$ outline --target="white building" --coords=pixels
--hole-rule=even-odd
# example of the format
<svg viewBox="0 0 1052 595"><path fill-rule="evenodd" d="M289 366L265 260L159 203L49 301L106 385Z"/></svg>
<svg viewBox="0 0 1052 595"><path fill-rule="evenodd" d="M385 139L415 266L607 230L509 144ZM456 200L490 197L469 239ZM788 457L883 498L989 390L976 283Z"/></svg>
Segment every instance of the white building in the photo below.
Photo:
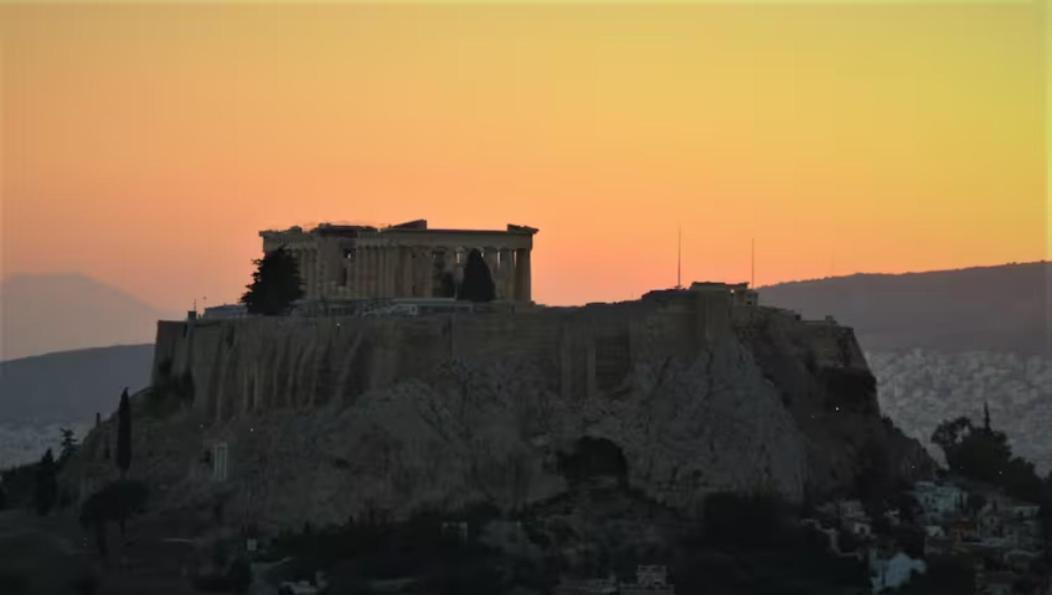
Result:
<svg viewBox="0 0 1052 595"><path fill-rule="evenodd" d="M869 562L872 593L880 593L890 589L895 589L904 585L910 581L914 573L921 574L926 573L926 564L923 560L911 558L900 550L890 557L886 557L875 548L870 551Z"/></svg>
<svg viewBox="0 0 1052 595"><path fill-rule="evenodd" d="M939 518L958 513L964 508L965 494L958 486L947 484L937 484L933 482L923 481L915 483L913 493L918 502L924 510L925 515L929 518Z"/></svg>

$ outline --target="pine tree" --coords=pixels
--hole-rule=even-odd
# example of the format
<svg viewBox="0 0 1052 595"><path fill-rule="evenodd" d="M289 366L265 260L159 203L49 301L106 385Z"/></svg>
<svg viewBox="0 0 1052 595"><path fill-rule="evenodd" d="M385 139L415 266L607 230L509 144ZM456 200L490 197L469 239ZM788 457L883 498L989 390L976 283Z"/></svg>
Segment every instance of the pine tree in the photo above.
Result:
<svg viewBox="0 0 1052 595"><path fill-rule="evenodd" d="M131 417L130 406L127 388L125 388L121 396L118 411L118 429L116 453L116 463L121 472L121 476L124 477L130 465L131 459Z"/></svg>
<svg viewBox="0 0 1052 595"><path fill-rule="evenodd" d="M254 261L257 268L253 275L253 283L247 286L248 290L240 299L246 306L249 313L272 316L285 314L290 310L295 301L303 297L302 282L296 259L286 251L283 246Z"/></svg>
<svg viewBox="0 0 1052 595"><path fill-rule="evenodd" d="M34 503L36 511L39 515L47 515L54 506L58 493L55 461L51 449L47 449L36 469L36 480L34 492Z"/></svg>
<svg viewBox="0 0 1052 595"><path fill-rule="evenodd" d="M1041 490L1041 497L1039 513L1039 520L1045 544L1046 556L1052 562L1052 471L1050 471L1043 482Z"/></svg>
<svg viewBox="0 0 1052 595"><path fill-rule="evenodd" d="M479 250L474 249L469 253L464 272L464 278L457 299L475 302L489 302L495 298L495 285L490 271Z"/></svg>
<svg viewBox="0 0 1052 595"><path fill-rule="evenodd" d="M60 428L61 438L61 449L59 459L60 463L64 463L76 452L77 444L77 439L75 438L73 430L69 428Z"/></svg>

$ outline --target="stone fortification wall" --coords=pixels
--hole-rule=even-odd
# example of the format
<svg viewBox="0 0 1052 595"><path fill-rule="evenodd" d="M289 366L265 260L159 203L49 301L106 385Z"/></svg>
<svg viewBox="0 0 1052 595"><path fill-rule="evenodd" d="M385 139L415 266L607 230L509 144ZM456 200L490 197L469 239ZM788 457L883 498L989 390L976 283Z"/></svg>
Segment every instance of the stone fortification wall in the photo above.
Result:
<svg viewBox="0 0 1052 595"><path fill-rule="evenodd" d="M639 301L568 308L396 318L263 318L161 323L158 330L153 393L179 386L186 405L160 418L145 415L135 436L140 457L131 470L163 488L169 506L199 506L206 501L219 501L232 522L297 526L305 522L339 522L380 509L399 516L423 507L453 509L484 500L506 509L530 505L565 492L583 471L569 471L565 461L591 439L611 445L624 455L624 480L637 491L688 514L698 514L706 495L716 491L774 490L795 501L810 491L826 493L852 485L861 452L871 443L903 444L880 423L871 374L849 328L801 322L789 312L734 303L726 293L657 292ZM84 442L88 470L113 467L100 459L106 425ZM228 458L221 478L209 453L222 444ZM158 394L136 398L139 412Z"/></svg>
<svg viewBox="0 0 1052 595"><path fill-rule="evenodd" d="M423 379L444 362L463 361L483 366L504 361L528 360L546 379L546 389L565 398L582 398L619 385L636 362L694 356L707 344L723 342L730 334L729 301L715 296L684 295L664 303L597 304L581 308L539 308L516 313L458 314L412 317L253 318L167 322L159 323L152 384L160 384L165 376L191 375L195 389L194 407L216 421L282 407L317 406L333 401L351 403L359 394L413 378Z"/></svg>

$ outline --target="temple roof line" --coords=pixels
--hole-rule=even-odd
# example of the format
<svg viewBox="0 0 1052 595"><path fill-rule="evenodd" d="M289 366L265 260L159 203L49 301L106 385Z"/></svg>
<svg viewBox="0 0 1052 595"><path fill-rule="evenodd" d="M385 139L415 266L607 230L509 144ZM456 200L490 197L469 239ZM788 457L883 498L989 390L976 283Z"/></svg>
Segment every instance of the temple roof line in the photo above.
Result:
<svg viewBox="0 0 1052 595"><path fill-rule="evenodd" d="M418 219L397 224L380 227L364 225L320 223L312 229L306 230L299 226L295 226L282 230L262 230L259 235L281 233L298 232L306 234L331 235L338 235L342 233L368 232L375 233L398 232L450 233L467 234L501 234L506 233L522 235L535 235L540 229L528 226L508 223L505 230L495 229L471 229L429 228L427 219Z"/></svg>

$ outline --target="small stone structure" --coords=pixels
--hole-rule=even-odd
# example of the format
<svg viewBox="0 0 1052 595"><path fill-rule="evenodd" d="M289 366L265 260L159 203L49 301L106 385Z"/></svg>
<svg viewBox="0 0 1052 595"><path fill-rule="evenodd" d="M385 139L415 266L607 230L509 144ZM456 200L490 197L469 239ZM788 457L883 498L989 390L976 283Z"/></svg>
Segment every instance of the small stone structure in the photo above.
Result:
<svg viewBox="0 0 1052 595"><path fill-rule="evenodd" d="M758 305L758 292L750 288L747 282L730 284L721 282L693 282L690 287L690 291L696 292L729 293L733 298L735 302L741 305L755 306Z"/></svg>
<svg viewBox="0 0 1052 595"><path fill-rule="evenodd" d="M265 254L283 248L296 258L304 286L305 297L307 301L389 298L415 298L452 297L451 289L461 281L468 254L477 249L482 255L494 279L497 300L531 302L531 249L536 228L510 224L503 230L430 229L425 219L381 228L358 225L339 225L324 223L308 231L297 226L284 230L260 231Z"/></svg>
<svg viewBox="0 0 1052 595"><path fill-rule="evenodd" d="M662 565L641 565L637 567L635 583L621 583L619 595L675 595L675 587L667 582L667 568Z"/></svg>

